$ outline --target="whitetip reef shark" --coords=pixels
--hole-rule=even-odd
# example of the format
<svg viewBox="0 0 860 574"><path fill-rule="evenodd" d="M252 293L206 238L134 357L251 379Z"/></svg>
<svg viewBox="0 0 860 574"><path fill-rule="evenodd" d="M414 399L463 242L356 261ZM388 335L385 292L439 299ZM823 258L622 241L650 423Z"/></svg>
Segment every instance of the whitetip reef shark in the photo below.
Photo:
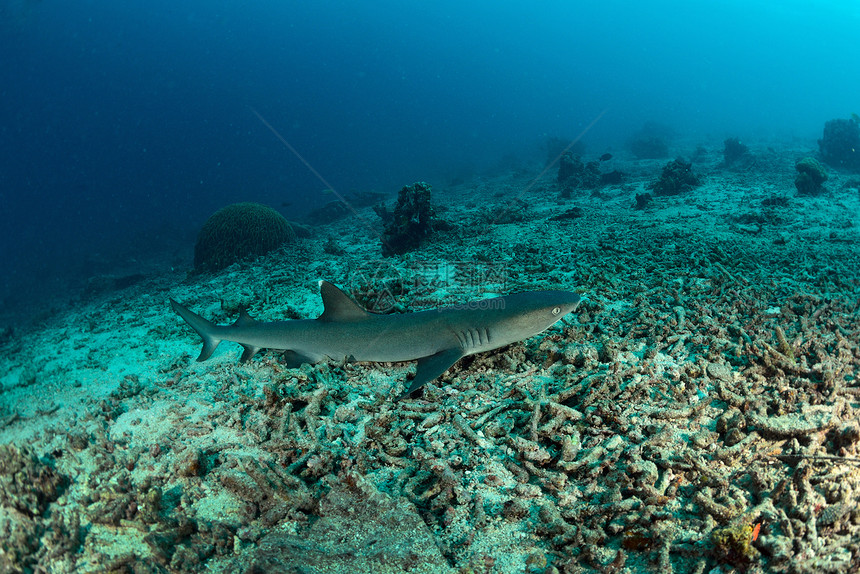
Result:
<svg viewBox="0 0 860 574"><path fill-rule="evenodd" d="M378 314L367 311L337 287L327 281L319 281L324 311L318 318L269 322L256 322L244 309L233 325L216 325L170 298L170 306L203 338L203 346L197 361L207 360L222 340L236 342L244 348L240 361L248 361L262 348L283 350L287 366L293 368L305 363L316 363L326 358L364 362L403 362L417 360L417 372L410 385L396 400L400 400L441 375L464 356L492 350L526 339L543 331L577 308L581 298L577 293L557 290L533 291L480 300L438 309L398 314Z"/></svg>

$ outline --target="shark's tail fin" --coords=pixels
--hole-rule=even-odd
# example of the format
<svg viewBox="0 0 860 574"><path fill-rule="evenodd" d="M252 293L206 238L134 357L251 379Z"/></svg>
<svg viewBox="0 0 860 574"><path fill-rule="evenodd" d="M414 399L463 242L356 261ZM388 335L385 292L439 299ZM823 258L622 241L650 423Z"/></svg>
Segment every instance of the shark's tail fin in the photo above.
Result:
<svg viewBox="0 0 860 574"><path fill-rule="evenodd" d="M199 355L197 361L204 361L210 357L218 345L222 340L214 335L218 328L218 326L186 308L175 300L170 299L171 308L178 314L199 334L203 341L203 346Z"/></svg>

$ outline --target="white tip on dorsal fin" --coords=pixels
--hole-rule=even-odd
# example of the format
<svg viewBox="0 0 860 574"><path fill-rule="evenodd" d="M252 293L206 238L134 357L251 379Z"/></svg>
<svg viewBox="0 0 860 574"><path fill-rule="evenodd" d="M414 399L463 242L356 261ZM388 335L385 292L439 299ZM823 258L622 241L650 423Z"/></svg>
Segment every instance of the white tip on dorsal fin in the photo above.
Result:
<svg viewBox="0 0 860 574"><path fill-rule="evenodd" d="M346 294L334 285L321 279L319 282L320 291L324 307L324 311L318 318L319 321L353 321L365 319L371 315L362 308Z"/></svg>

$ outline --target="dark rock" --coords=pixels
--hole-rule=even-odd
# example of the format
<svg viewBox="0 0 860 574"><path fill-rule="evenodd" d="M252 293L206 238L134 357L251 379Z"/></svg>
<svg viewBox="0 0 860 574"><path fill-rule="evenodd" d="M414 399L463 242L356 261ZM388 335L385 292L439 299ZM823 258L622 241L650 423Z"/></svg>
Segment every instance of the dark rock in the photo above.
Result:
<svg viewBox="0 0 860 574"><path fill-rule="evenodd" d="M362 192L353 192L338 198L310 211L304 218L310 225L323 225L332 223L353 214L359 209L377 204L385 199L386 195L381 192L366 191ZM298 230L296 230L297 235L301 236Z"/></svg>
<svg viewBox="0 0 860 574"><path fill-rule="evenodd" d="M328 254L339 256L344 254L346 252L335 239L334 237L329 236L328 241L324 244L323 251Z"/></svg>
<svg viewBox="0 0 860 574"><path fill-rule="evenodd" d="M691 157L691 162L695 163L699 163L707 160L708 152L706 148L702 145L698 145L694 151Z"/></svg>
<svg viewBox="0 0 860 574"><path fill-rule="evenodd" d="M360 192L353 192L345 196L345 201L356 209L375 205L385 200L387 194L382 192L368 191L364 191Z"/></svg>
<svg viewBox="0 0 860 574"><path fill-rule="evenodd" d="M636 200L635 209L641 210L646 208L650 203L653 199L651 193L645 193L641 194L636 194L635 198Z"/></svg>
<svg viewBox="0 0 860 574"><path fill-rule="evenodd" d="M13 327L9 326L0 328L0 347L9 343L14 339L15 331Z"/></svg>
<svg viewBox="0 0 860 574"><path fill-rule="evenodd" d="M312 229L305 225L291 221L289 223L295 233L297 238L310 238L313 234Z"/></svg>

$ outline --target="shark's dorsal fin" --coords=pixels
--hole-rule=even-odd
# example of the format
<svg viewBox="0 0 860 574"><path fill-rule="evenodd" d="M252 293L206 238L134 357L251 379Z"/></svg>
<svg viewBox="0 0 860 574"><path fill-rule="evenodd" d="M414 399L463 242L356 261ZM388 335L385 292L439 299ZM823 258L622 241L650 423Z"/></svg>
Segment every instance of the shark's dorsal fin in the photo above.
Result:
<svg viewBox="0 0 860 574"><path fill-rule="evenodd" d="M346 294L334 285L322 279L319 283L324 310L317 320L325 322L332 322L355 321L366 319L372 315L362 308Z"/></svg>

